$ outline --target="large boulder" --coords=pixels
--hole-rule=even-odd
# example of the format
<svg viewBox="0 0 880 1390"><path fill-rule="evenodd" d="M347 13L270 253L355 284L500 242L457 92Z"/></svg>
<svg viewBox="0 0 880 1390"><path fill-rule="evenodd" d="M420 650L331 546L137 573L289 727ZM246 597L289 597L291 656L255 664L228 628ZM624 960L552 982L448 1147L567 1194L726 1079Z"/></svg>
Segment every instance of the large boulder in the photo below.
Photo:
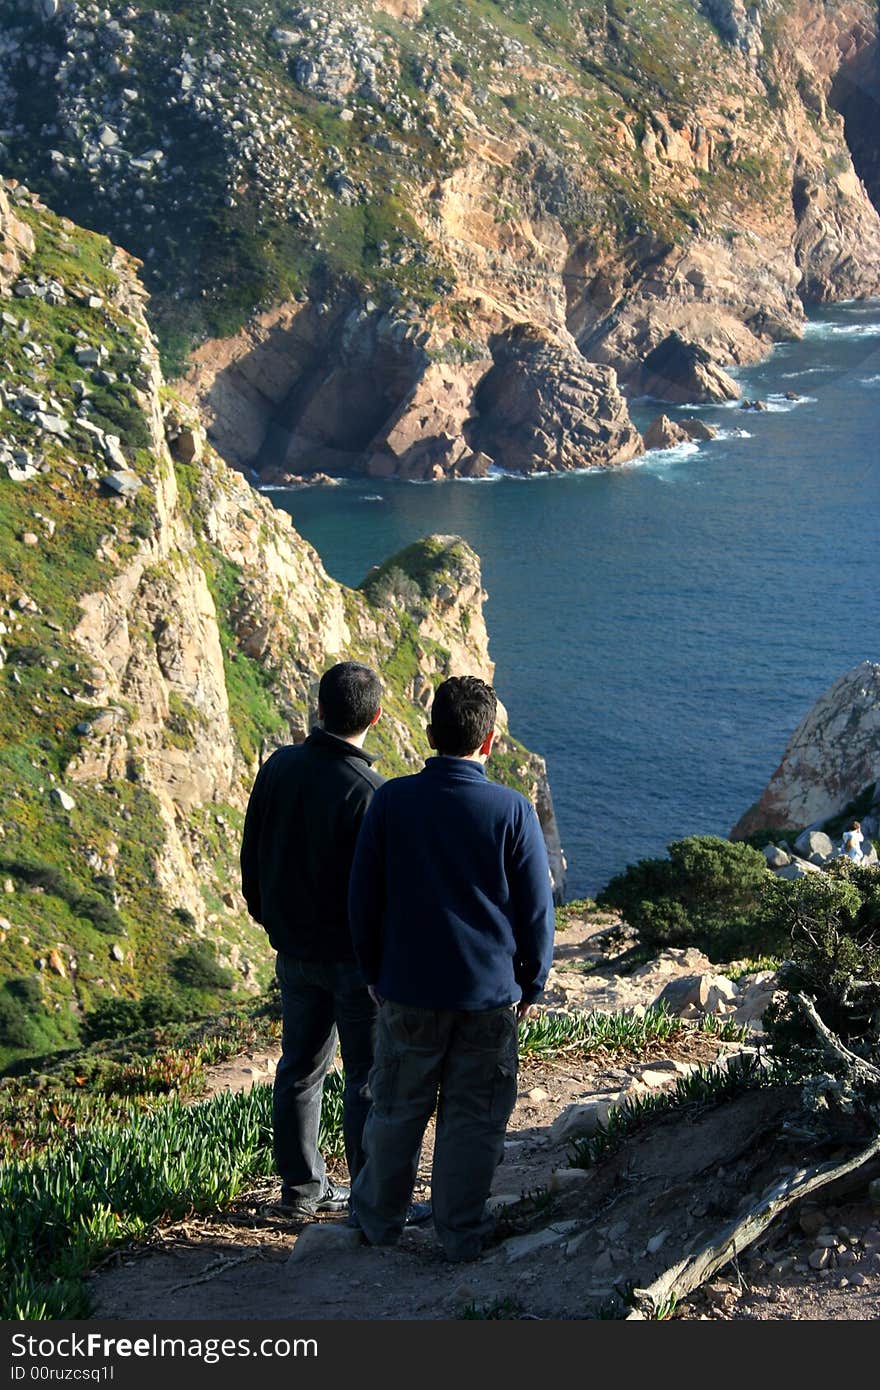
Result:
<svg viewBox="0 0 880 1390"><path fill-rule="evenodd" d="M691 437L687 430L663 413L653 421L644 435L644 443L646 450L664 450L685 442L690 442Z"/></svg>
<svg viewBox="0 0 880 1390"><path fill-rule="evenodd" d="M672 403L720 402L737 399L740 394L739 388L732 378L715 363L704 347L686 341L676 332L671 332L643 361L641 375L641 389L647 395Z"/></svg>
<svg viewBox="0 0 880 1390"><path fill-rule="evenodd" d="M816 825L838 814L880 778L880 664L865 660L838 679L805 716L789 741L781 761L757 803L740 818L732 832L732 838L742 838L772 828Z"/></svg>
<svg viewBox="0 0 880 1390"><path fill-rule="evenodd" d="M643 440L631 421L613 368L588 362L575 347L557 341L530 325L518 325L513 331L493 336L490 345L494 364L478 386L474 400L478 415L469 429L470 443L506 470L525 473L604 467L629 460L643 452Z"/></svg>
<svg viewBox="0 0 880 1390"><path fill-rule="evenodd" d="M832 857L835 851L834 845L830 837L822 831L807 829L795 841L794 848L799 855L815 864L823 862Z"/></svg>

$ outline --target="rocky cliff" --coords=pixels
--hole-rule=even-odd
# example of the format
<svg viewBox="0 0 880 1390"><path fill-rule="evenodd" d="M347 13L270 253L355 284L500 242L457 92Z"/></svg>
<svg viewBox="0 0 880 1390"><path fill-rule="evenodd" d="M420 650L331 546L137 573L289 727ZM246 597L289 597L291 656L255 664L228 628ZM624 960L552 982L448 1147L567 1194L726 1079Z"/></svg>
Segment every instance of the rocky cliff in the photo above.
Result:
<svg viewBox="0 0 880 1390"><path fill-rule="evenodd" d="M255 988L266 975L269 954L263 932L248 920L238 889L237 857L243 810L258 762L274 744L303 738L314 717L318 675L334 659L362 658L383 672L385 714L370 740L386 775L417 767L425 755L425 711L439 677L463 669L491 678L479 560L458 537L435 537L418 543L371 575L363 592L335 584L290 522L213 453L196 418L163 386L135 262L103 239L55 216L20 184L0 187L0 1024L0 1054L12 1056L76 1041L84 1015L107 997L164 993L172 980L199 1002L220 988ZM509 737L506 720L493 775L525 790L538 804L561 889L564 869L543 762Z"/></svg>
<svg viewBox="0 0 880 1390"><path fill-rule="evenodd" d="M731 834L737 839L772 829L791 829L818 825L838 815L853 803L864 803L863 820L866 835L877 834L877 807L873 805L876 785L880 779L880 664L864 661L839 678L804 717L789 741L781 761L757 803L739 821ZM874 812L870 826L865 817Z"/></svg>
<svg viewBox="0 0 880 1390"><path fill-rule="evenodd" d="M376 0L142 5L124 0L0 0L0 159L70 213L110 234L142 259L165 356L181 368L185 348L196 348L187 388L223 456L271 477L353 471L421 478L479 474L493 464L519 470L615 465L641 449L618 387L674 400L722 398L736 389L723 369L759 358L778 340L800 334L804 304L880 292L877 16L874 0L628 0L557 0L535 7L489 0Z"/></svg>

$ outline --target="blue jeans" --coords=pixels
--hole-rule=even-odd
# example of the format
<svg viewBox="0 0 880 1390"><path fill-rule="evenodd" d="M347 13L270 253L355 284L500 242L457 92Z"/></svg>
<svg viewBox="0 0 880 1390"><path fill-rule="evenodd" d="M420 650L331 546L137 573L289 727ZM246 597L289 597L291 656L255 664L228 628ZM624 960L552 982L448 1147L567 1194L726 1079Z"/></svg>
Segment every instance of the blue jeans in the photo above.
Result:
<svg viewBox="0 0 880 1390"><path fill-rule="evenodd" d="M273 1096L273 1129L276 1166L282 1180L282 1199L307 1204L320 1200L327 1188L326 1167L318 1145L323 1083L335 1055L338 1034L344 1070L343 1123L346 1158L352 1180L363 1164L362 1134L370 1102L368 1075L372 1066L376 1009L354 963L311 963L278 952L276 966L282 1001L282 1056L276 1071Z"/></svg>

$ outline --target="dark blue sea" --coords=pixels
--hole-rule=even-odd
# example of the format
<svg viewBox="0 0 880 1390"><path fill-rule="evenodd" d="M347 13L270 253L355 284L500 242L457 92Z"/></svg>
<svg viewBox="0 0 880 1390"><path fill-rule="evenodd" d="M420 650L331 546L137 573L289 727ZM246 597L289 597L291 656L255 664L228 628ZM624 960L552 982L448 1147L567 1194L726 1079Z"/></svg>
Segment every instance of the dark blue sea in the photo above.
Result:
<svg viewBox="0 0 880 1390"><path fill-rule="evenodd" d="M569 897L595 893L617 870L689 833L725 834L760 794L801 717L837 677L863 659L879 660L878 543L880 539L880 301L842 306L813 315L802 343L781 345L764 364L737 373L745 397L767 399L767 413L744 412L737 406L668 410L672 414L697 414L722 431L714 442L655 453L613 472L431 484L348 482L337 487L271 492L337 579L356 585L374 563L429 532L460 534L480 553L489 600L486 611L496 684L516 735L546 758L569 869ZM637 401L631 413L644 428L661 407ZM792 389L804 398L795 404L783 398Z"/></svg>

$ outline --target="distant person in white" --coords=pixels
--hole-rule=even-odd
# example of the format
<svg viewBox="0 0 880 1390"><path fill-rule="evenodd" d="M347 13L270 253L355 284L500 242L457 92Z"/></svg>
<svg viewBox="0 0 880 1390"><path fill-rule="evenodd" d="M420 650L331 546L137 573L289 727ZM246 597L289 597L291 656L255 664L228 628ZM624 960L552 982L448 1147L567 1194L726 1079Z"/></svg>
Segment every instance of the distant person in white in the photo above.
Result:
<svg viewBox="0 0 880 1390"><path fill-rule="evenodd" d="M859 820L854 820L842 837L842 851L845 857L857 864L863 863L864 855L862 847L863 839Z"/></svg>

